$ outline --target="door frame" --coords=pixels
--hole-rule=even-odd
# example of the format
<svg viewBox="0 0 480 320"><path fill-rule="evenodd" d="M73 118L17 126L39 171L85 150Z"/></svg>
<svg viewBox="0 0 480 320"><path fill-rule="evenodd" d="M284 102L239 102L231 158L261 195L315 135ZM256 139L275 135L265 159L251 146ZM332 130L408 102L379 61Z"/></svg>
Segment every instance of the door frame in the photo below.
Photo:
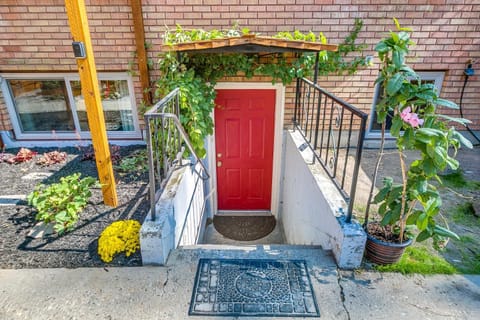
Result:
<svg viewBox="0 0 480 320"><path fill-rule="evenodd" d="M275 90L274 141L274 145L272 175L271 212L272 215L276 216L278 215L280 191L281 173L281 159L282 151L283 129L285 94L285 87L281 84L272 85L271 83L261 82L218 82L214 88L220 90L224 89L235 90L262 89ZM216 215L218 211L217 178L216 171L216 165L215 126L215 122L213 135L209 136L207 142L208 146L207 150L208 168L210 168L210 190L213 190L212 195L213 214ZM214 114L215 108L211 115L213 120L215 119ZM259 214L264 211L258 211Z"/></svg>

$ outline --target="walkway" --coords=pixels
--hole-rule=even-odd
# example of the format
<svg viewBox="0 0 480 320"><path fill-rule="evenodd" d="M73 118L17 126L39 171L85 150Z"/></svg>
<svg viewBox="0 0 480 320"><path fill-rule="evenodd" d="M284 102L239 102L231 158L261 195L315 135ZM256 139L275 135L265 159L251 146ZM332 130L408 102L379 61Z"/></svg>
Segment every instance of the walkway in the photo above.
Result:
<svg viewBox="0 0 480 320"><path fill-rule="evenodd" d="M0 270L0 319L14 320L19 319L146 319L187 319L190 300L198 259L202 257L245 258L262 257L288 259L306 259L322 319L409 319L477 319L480 312L480 276L474 276L470 280L463 276L403 276L399 274L382 274L375 272L354 272L338 271L332 258L317 248L258 245L247 247L233 247L226 251L214 246L205 246L201 249L179 250L173 253L167 267L105 268L14 270ZM191 319L208 319L196 316ZM233 319L229 318L207 318L212 319Z"/></svg>

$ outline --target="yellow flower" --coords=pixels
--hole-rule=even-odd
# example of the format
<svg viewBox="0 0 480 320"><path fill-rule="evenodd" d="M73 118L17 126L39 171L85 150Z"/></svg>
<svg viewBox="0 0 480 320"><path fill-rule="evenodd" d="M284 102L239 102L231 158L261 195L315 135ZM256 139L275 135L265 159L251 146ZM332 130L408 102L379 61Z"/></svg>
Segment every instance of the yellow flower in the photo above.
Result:
<svg viewBox="0 0 480 320"><path fill-rule="evenodd" d="M111 223L108 227L104 229L99 238L98 245L98 253L102 260L107 263L112 261L115 254L125 251L125 256L129 256L140 248L139 233L141 226L139 222L135 220L122 220Z"/></svg>

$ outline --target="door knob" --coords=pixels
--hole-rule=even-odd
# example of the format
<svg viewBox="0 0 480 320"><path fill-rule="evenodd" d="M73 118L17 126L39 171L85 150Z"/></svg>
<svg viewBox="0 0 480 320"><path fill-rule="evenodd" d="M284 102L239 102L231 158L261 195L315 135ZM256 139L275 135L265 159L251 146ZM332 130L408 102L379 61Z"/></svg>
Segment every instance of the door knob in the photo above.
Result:
<svg viewBox="0 0 480 320"><path fill-rule="evenodd" d="M221 167L222 166L222 162L221 161L217 161L217 167Z"/></svg>

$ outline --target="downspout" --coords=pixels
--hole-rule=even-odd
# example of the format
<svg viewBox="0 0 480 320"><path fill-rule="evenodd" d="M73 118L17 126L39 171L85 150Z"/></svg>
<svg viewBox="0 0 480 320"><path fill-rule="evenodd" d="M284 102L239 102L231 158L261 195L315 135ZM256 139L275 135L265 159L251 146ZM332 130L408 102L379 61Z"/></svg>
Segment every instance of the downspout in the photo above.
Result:
<svg viewBox="0 0 480 320"><path fill-rule="evenodd" d="M152 101L150 91L150 86L149 73L147 61L148 61L145 46L145 35L143 18L142 5L142 0L131 0L131 6L133 18L134 26L135 37L136 51L137 60L139 68L139 75L141 84L143 99L144 103L148 105L152 105Z"/></svg>

